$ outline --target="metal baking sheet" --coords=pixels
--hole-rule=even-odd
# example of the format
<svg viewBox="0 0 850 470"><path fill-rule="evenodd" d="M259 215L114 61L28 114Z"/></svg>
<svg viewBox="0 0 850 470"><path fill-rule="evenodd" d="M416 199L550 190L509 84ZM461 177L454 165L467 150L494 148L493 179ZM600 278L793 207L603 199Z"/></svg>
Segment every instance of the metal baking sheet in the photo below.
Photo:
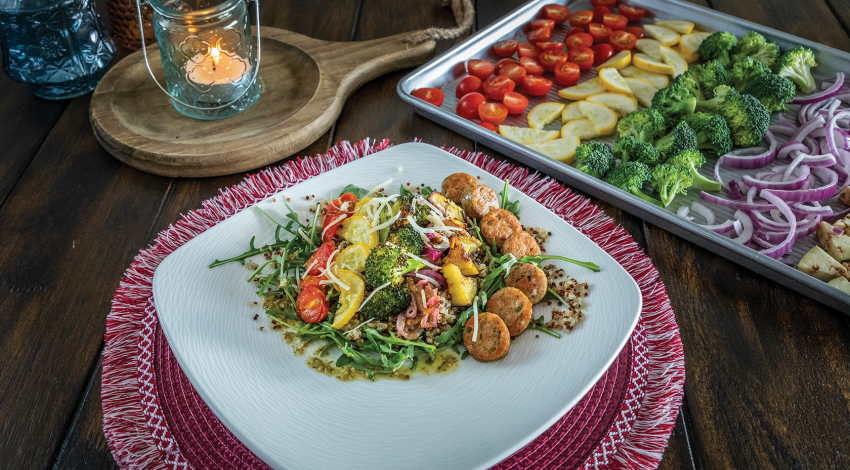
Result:
<svg viewBox="0 0 850 470"><path fill-rule="evenodd" d="M526 43L523 27L532 19L536 18L541 7L550 3L565 4L571 11L592 10L589 0L567 1L539 0L528 2L406 76L400 81L397 90L401 98L412 105L418 113L544 173L555 177L578 189L601 199L683 238L708 248L714 252L803 294L850 315L850 295L809 276L782 262L768 257L676 215L677 208L698 199L699 191L692 188L687 195L679 195L668 208L660 208L630 194L617 189L570 166L545 156L456 115L455 86L465 74L465 62L471 59L486 58L497 62L500 58L490 49L493 44L503 39L513 38ZM630 3L644 7L649 11L641 23L650 24L657 19L685 19L696 23L696 29L709 32L724 30L740 36L753 29L778 44L783 51L799 45L811 48L815 53L819 66L812 70L818 83L827 78L834 78L838 71L850 71L850 54L706 8L676 0L630 0ZM527 127L527 112L536 104L547 101L568 102L558 97L557 90L564 88L556 83L545 97L529 97L529 107L523 115L509 116L503 124ZM439 108L411 96L412 91L422 87L438 87L444 91L445 101ZM790 258L795 262L815 243L813 234L796 242ZM715 156L706 153L707 162L701 169L702 174L711 175L716 161ZM721 169L721 178L726 182L745 173L738 170ZM719 220L730 217L733 211L711 204ZM553 41L562 41L569 27L558 25L553 33ZM581 82L596 76L595 69L583 72ZM837 198L827 201L837 211L845 208L843 204L832 204ZM561 125L559 120L546 128L557 131ZM776 135L780 145L788 140L786 136ZM799 106L790 106L792 118ZM599 140L613 142L613 135ZM777 119L775 114L771 120L774 125Z"/></svg>

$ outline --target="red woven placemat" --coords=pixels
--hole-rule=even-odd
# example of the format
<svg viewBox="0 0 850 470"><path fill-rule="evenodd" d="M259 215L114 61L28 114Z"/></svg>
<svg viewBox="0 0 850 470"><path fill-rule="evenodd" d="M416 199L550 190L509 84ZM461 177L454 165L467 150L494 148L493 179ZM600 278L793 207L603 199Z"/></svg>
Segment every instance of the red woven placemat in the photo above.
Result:
<svg viewBox="0 0 850 470"><path fill-rule="evenodd" d="M353 145L342 141L324 155L298 159L247 177L243 183L220 191L220 195L204 202L199 210L190 212L159 235L152 246L138 254L122 280L107 320L106 345L103 362L102 392L105 434L115 459L122 468L237 468L264 469L269 468L228 431L197 394L176 361L159 326L152 298L152 277L157 266L170 253L205 230L262 199L323 172L388 147L388 140L371 145L368 139ZM515 188L534 198L582 232L613 256L637 281L643 296L643 311L632 338L602 378L574 408L546 432L495 467L501 469L602 467L651 469L657 467L679 411L684 383L684 358L677 325L664 288L653 265L623 228L615 225L598 207L551 178L540 176L482 154L445 149L501 178L509 178Z"/></svg>

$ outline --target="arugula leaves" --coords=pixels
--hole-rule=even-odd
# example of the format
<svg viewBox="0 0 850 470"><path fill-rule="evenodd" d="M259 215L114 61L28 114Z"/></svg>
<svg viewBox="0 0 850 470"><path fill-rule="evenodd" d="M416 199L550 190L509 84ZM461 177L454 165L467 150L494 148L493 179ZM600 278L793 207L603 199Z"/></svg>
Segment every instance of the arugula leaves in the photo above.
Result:
<svg viewBox="0 0 850 470"><path fill-rule="evenodd" d="M359 187L353 184L349 184L342 190L340 194L351 193L359 199L357 200L361 199L369 193L369 191L365 189Z"/></svg>
<svg viewBox="0 0 850 470"><path fill-rule="evenodd" d="M514 214L519 219L520 201L518 200L514 201L510 201L508 197L509 185L509 181L507 178L504 183L504 186L502 191L497 194L501 196L501 202L500 207Z"/></svg>
<svg viewBox="0 0 850 470"><path fill-rule="evenodd" d="M600 270L599 266L591 262L584 262L560 256L552 255L528 255L519 260L521 262L534 264L538 266L545 260L554 259L568 262L585 268L598 273Z"/></svg>

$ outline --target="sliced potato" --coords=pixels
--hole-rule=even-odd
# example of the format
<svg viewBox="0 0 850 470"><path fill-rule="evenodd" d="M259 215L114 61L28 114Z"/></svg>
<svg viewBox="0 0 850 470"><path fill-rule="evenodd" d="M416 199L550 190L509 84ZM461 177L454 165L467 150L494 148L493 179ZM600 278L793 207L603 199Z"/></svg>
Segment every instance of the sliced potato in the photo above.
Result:
<svg viewBox="0 0 850 470"><path fill-rule="evenodd" d="M584 116L579 109L578 105L581 101L576 102L572 103L564 108L561 114L562 122L565 123L577 119L583 119Z"/></svg>
<svg viewBox="0 0 850 470"><path fill-rule="evenodd" d="M683 20L659 20L655 22L655 26L660 26L668 29L677 33L684 35L689 34L693 31L694 27L694 23L689 21Z"/></svg>
<svg viewBox="0 0 850 470"><path fill-rule="evenodd" d="M673 74L675 70L673 66L653 59L647 55L639 53L634 55L633 64L637 67L653 73L660 73L669 75Z"/></svg>
<svg viewBox="0 0 850 470"><path fill-rule="evenodd" d="M850 237L845 234L837 235L832 231L833 226L826 222L820 222L817 228L816 235L817 240L826 252L833 258L839 262L850 260Z"/></svg>
<svg viewBox="0 0 850 470"><path fill-rule="evenodd" d="M688 70L688 64L686 60L682 58L679 54L669 47L663 45L660 49L663 57L663 62L673 67L673 71L672 75L676 77L682 74Z"/></svg>
<svg viewBox="0 0 850 470"><path fill-rule="evenodd" d="M645 38L643 39L639 39L636 41L635 48L636 48L645 54L658 61L662 61L662 56L660 52L659 48L664 45L660 42L654 39L649 39Z"/></svg>
<svg viewBox="0 0 850 470"><path fill-rule="evenodd" d="M699 32L691 32L693 33L682 36L680 41L679 46L686 55L697 54L699 47L704 40L711 35L711 33Z"/></svg>
<svg viewBox="0 0 850 470"><path fill-rule="evenodd" d="M580 139L576 136L571 136L567 138L557 139L543 143L526 145L527 147L537 151L549 157L565 163L570 164L574 161L576 148L580 145Z"/></svg>
<svg viewBox="0 0 850 470"><path fill-rule="evenodd" d="M589 120L585 118L571 121L563 126L561 132L561 139L569 139L576 137L583 141L590 139L599 137L599 135Z"/></svg>
<svg viewBox="0 0 850 470"><path fill-rule="evenodd" d="M605 89L600 82L599 78L597 77L578 84L574 86L562 89L558 93L560 97L568 100L577 101L583 100L591 95L603 92Z"/></svg>
<svg viewBox="0 0 850 470"><path fill-rule="evenodd" d="M833 279L828 282L828 284L833 286L847 293L850 293L850 282L844 277L840 276Z"/></svg>
<svg viewBox="0 0 850 470"><path fill-rule="evenodd" d="M593 126L598 135L609 135L614 133L618 119L618 117L612 109L602 104L589 101L585 101L579 103L579 108L586 118Z"/></svg>
<svg viewBox="0 0 850 470"><path fill-rule="evenodd" d="M680 35L676 32L662 26L644 25L643 27L647 35L657 40L667 46L672 46L676 44L680 41Z"/></svg>
<svg viewBox="0 0 850 470"><path fill-rule="evenodd" d="M637 100L634 98L623 94L615 93L599 93L588 98L587 101L601 104L617 112L622 116L624 116L632 112L637 110Z"/></svg>
<svg viewBox="0 0 850 470"><path fill-rule="evenodd" d="M625 78L626 82L632 90L639 103L643 106L647 108L651 107L652 98L653 98L658 89L645 80L637 78Z"/></svg>
<svg viewBox="0 0 850 470"><path fill-rule="evenodd" d="M825 282L840 276L847 276L847 271L844 267L818 246L814 246L798 261L797 269L807 274Z"/></svg>
<svg viewBox="0 0 850 470"><path fill-rule="evenodd" d="M610 59L597 67L597 71L606 68L610 68L621 69L630 65L631 63L631 52L628 50L623 50L615 55Z"/></svg>
<svg viewBox="0 0 850 470"><path fill-rule="evenodd" d="M655 73L633 66L630 66L620 70L620 74L625 77L638 78L648 82L658 89L668 86L669 81L668 76L663 74Z"/></svg>

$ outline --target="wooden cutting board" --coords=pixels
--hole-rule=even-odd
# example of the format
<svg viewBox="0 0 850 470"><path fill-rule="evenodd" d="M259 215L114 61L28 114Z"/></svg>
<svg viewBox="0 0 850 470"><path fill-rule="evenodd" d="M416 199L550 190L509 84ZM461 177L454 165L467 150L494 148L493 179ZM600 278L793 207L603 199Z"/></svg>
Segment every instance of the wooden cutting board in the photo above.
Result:
<svg viewBox="0 0 850 470"><path fill-rule="evenodd" d="M262 32L262 55L259 79L262 84L262 93L255 105L237 116L217 121L202 121L183 116L173 106L169 97L160 91L147 72L141 50L129 55L108 71L92 95L90 110L90 120L96 136L103 147L119 160L142 171L170 177L207 177L239 173L265 166L287 157L308 146L326 132L337 119L348 96L365 82L389 72L422 64L434 53L435 41L412 46L402 42L408 33L362 42L330 42L315 39L277 28L263 27ZM145 49L155 76L164 85L165 79L158 48L155 43Z"/></svg>

